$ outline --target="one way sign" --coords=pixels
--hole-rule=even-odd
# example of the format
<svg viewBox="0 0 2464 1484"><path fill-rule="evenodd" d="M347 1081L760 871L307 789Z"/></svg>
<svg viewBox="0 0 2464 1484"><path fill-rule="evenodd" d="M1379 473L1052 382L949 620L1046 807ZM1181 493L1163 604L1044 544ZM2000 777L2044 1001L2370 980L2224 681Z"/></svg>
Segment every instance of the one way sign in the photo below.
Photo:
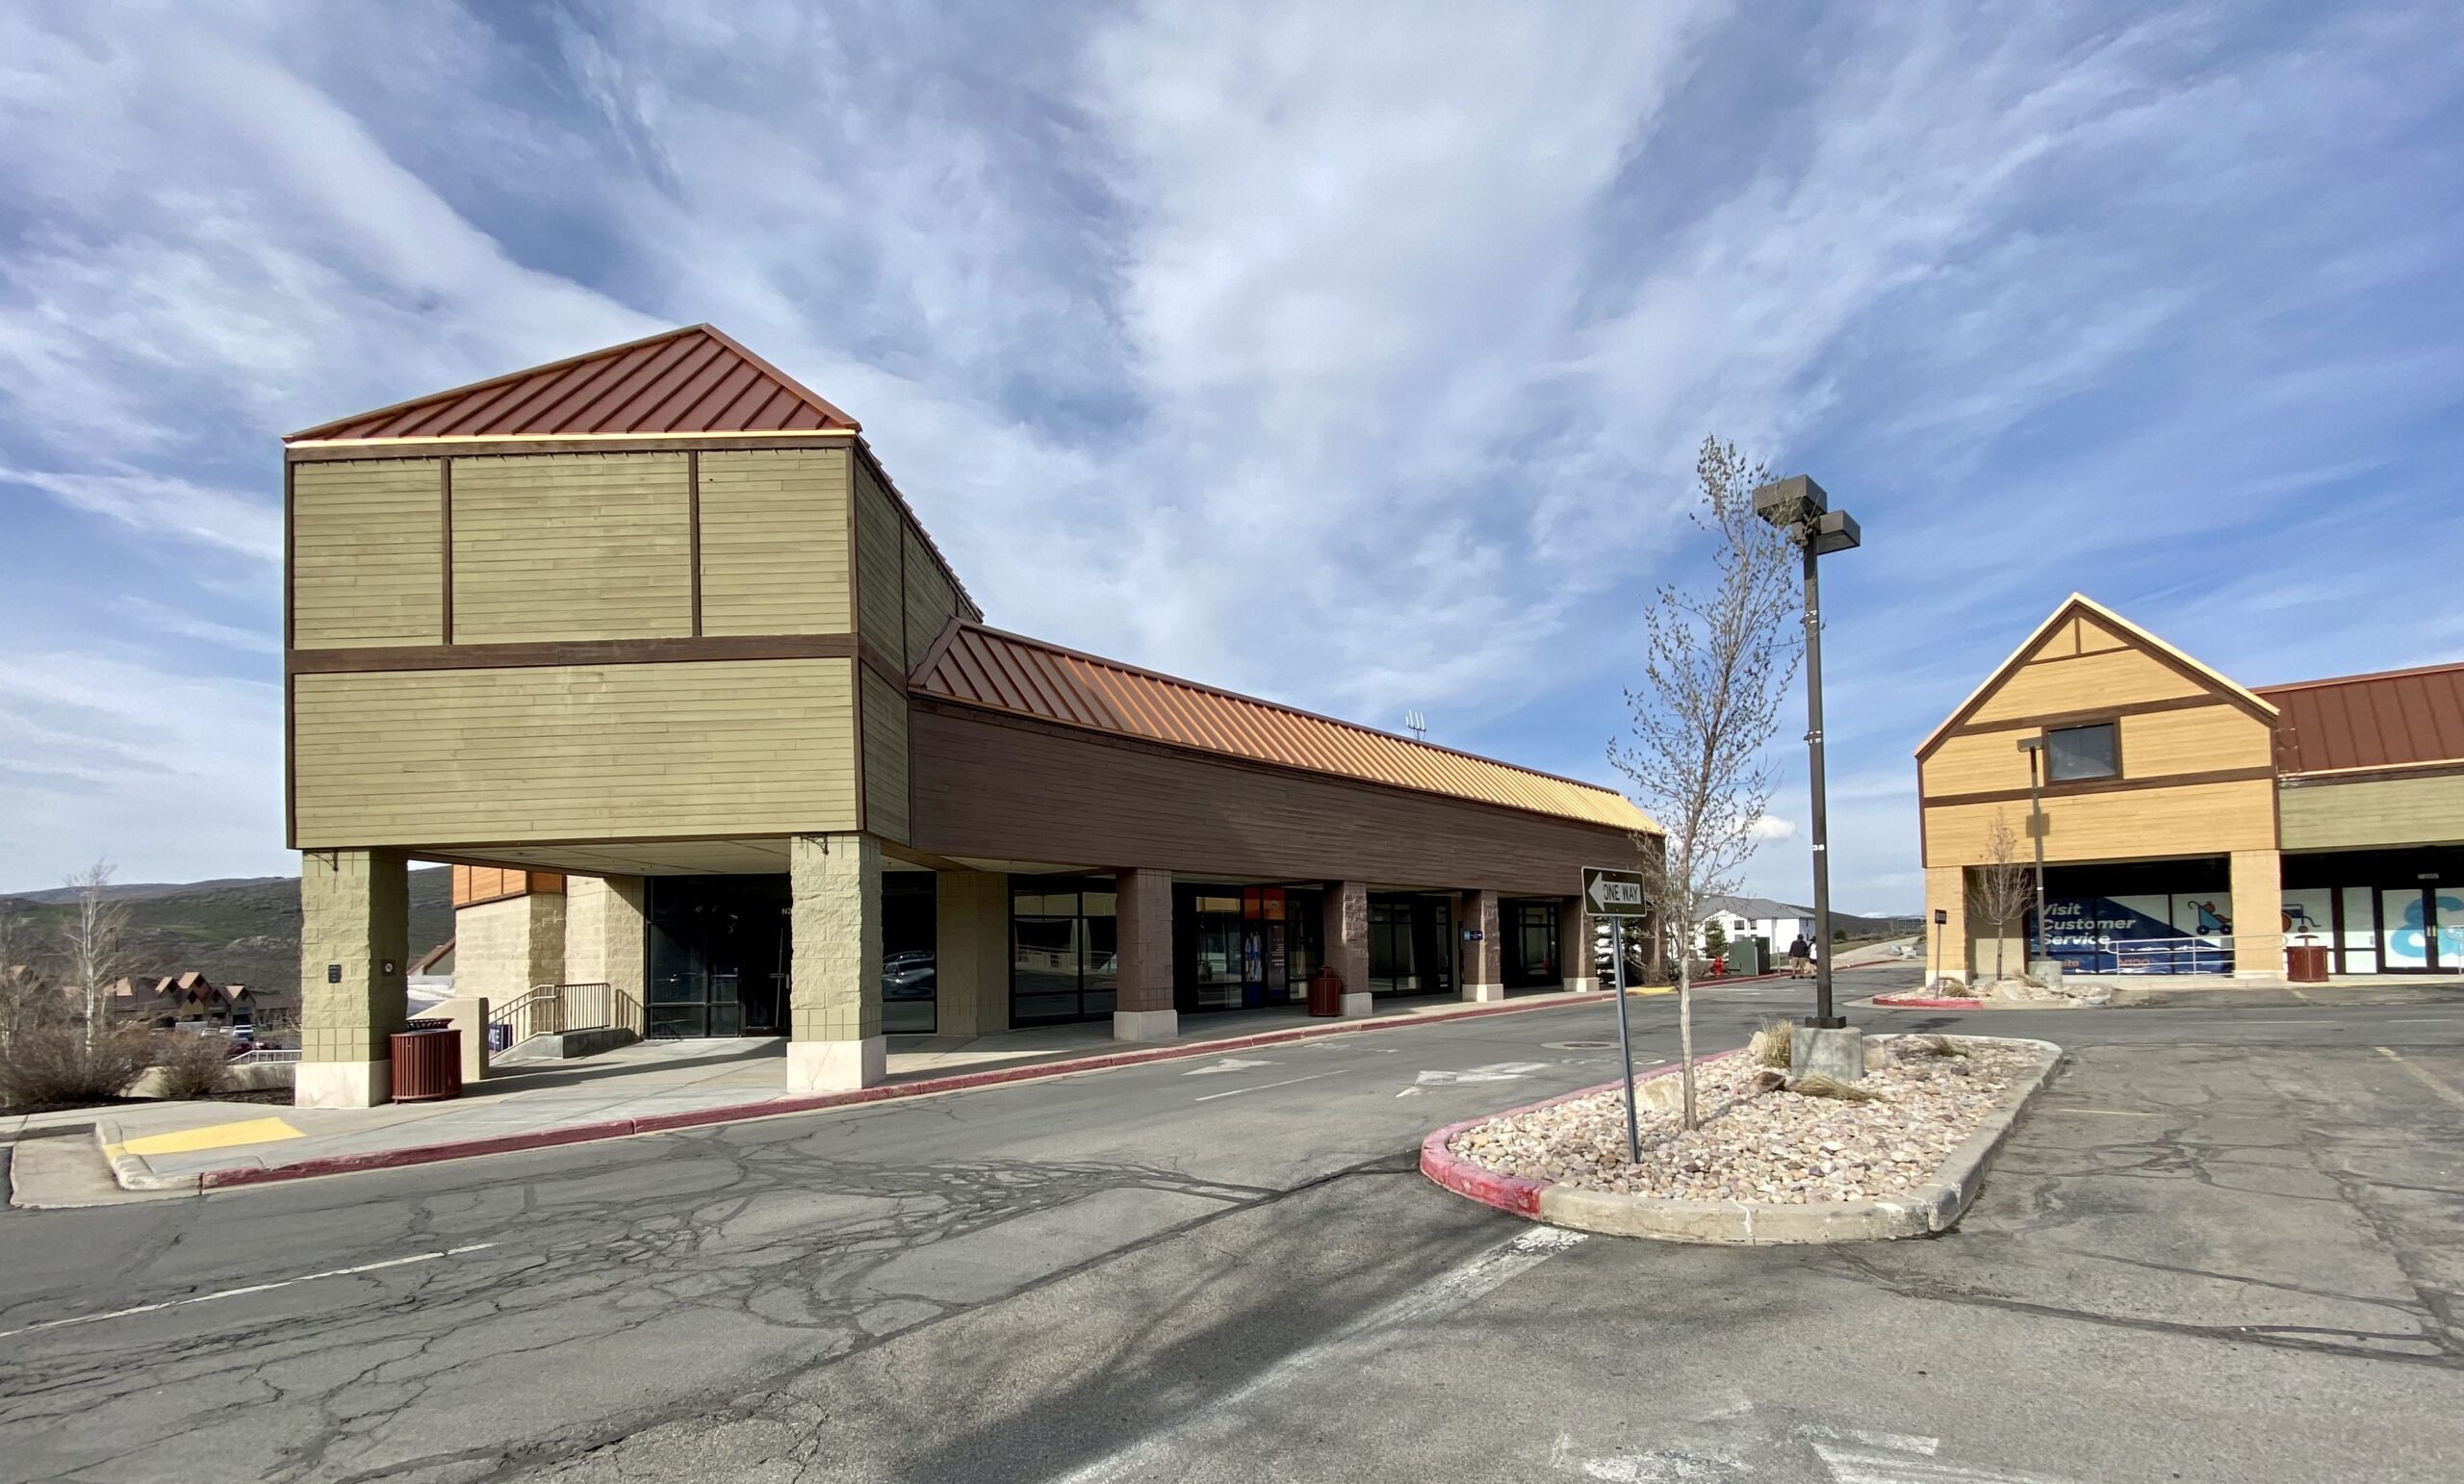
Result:
<svg viewBox="0 0 2464 1484"><path fill-rule="evenodd" d="M1647 908L1643 878L1638 872L1603 868L1586 867L1581 870L1581 893L1596 917L1637 917L1645 915Z"/></svg>

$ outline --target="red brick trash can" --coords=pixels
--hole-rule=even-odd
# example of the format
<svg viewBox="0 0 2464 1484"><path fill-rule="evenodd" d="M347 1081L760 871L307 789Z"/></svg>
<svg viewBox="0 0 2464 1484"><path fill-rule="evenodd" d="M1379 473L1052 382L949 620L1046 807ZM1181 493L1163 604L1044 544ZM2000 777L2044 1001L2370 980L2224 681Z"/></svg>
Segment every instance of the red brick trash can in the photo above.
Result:
<svg viewBox="0 0 2464 1484"><path fill-rule="evenodd" d="M390 1036L393 1100L398 1103L457 1098L462 1089L461 1032L445 1021L411 1021L407 1030Z"/></svg>
<svg viewBox="0 0 2464 1484"><path fill-rule="evenodd" d="M1307 983L1308 1013L1314 1017L1334 1017L1341 1015L1344 983L1340 975L1327 966L1322 966L1311 974Z"/></svg>

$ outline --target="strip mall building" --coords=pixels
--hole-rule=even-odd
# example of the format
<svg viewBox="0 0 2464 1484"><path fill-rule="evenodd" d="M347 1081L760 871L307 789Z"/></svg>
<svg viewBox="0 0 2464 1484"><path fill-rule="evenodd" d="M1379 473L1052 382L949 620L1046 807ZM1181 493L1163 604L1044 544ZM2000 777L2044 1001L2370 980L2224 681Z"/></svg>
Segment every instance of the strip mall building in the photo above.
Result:
<svg viewBox="0 0 2464 1484"><path fill-rule="evenodd" d="M2014 971L2039 950L2089 972L2198 972L2272 979L2285 973L2287 943L2327 948L2330 971L2344 974L2464 972L2464 663L2247 688L2094 601L2072 596L1917 749L1923 849L1935 960L1948 978L1992 973L1997 951ZM2049 931L2040 944L2032 908L2010 923L1981 921L1977 890L1997 819L2016 837L2018 861L2032 865L2031 818L2041 818ZM2020 743L2037 742L2040 787L2032 806L2030 753Z"/></svg>
<svg viewBox="0 0 2464 1484"><path fill-rule="evenodd" d="M854 420L711 327L696 326L321 425L285 440L289 844L303 852L303 1103L356 1107L388 1097L388 1038L405 1016L407 860L442 860L457 869L457 992L504 995L557 979L609 983L649 1035L786 1036L789 1087L844 1089L883 1078L886 1036L1103 1020L1123 1039L1170 1039L1182 1014L1292 1004L1321 963L1342 974L1348 1014L1391 994L1498 998L1516 985L1591 988L1590 925L1574 895L1581 865L1632 863L1657 835L1620 794L1174 678L992 628L881 467Z"/></svg>

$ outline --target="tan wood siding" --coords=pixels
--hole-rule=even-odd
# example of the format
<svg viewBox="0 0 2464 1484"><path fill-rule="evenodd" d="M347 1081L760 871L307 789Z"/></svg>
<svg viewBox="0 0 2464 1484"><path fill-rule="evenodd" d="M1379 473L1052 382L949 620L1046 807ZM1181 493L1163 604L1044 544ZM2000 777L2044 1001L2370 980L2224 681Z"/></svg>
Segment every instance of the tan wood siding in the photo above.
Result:
<svg viewBox="0 0 2464 1484"><path fill-rule="evenodd" d="M902 844L909 839L909 726L907 698L902 688L894 686L870 669L861 670L865 829Z"/></svg>
<svg viewBox="0 0 2464 1484"><path fill-rule="evenodd" d="M2279 797L2284 851L2391 847L2464 842L2464 776L2449 775L2409 779L2378 779L2333 783L2308 782L2281 788Z"/></svg>
<svg viewBox="0 0 2464 1484"><path fill-rule="evenodd" d="M1639 852L1630 832L1399 790L1195 756L1141 744L1107 742L1042 724L916 704L910 717L914 847L941 855L1118 868L1156 868L1202 878L1211 873L1561 896L1579 881L1579 867L1632 861Z"/></svg>
<svg viewBox="0 0 2464 1484"><path fill-rule="evenodd" d="M2238 707L2220 704L2134 714L2122 708L2118 716L2122 780L2270 766L2272 754L2272 732L2268 725ZM2019 739L2039 734L2038 728L1950 734L1919 764L1923 794L1928 798L2027 789L2030 781L2028 756L2017 749Z"/></svg>
<svg viewBox="0 0 2464 1484"><path fill-rule="evenodd" d="M906 646L905 664L911 667L917 663L947 623L962 611L958 594L932 555L919 532L911 526L906 529L904 543L906 566Z"/></svg>
<svg viewBox="0 0 2464 1484"><path fill-rule="evenodd" d="M843 448L820 450L706 452L699 454L704 634L726 635L848 632L851 628L848 544L849 454Z"/></svg>
<svg viewBox="0 0 2464 1484"><path fill-rule="evenodd" d="M432 458L325 463L297 467L293 477L294 644L302 649L442 642L443 525L440 464Z"/></svg>
<svg viewBox="0 0 2464 1484"><path fill-rule="evenodd" d="M855 828L854 661L818 659L297 676L295 679L298 846L445 845L823 832Z"/></svg>
<svg viewBox="0 0 2464 1484"><path fill-rule="evenodd" d="M2264 850L2275 847L2274 784L2266 779L2062 796L2045 801L2047 860L2086 861L2220 855L2236 850ZM2023 855L2030 851L2025 834L2030 808L2024 797L2010 802L1934 806L1923 809L1925 863L1936 868L1976 863L1986 858L1985 840L1997 810L2019 837Z"/></svg>
<svg viewBox="0 0 2464 1484"><path fill-rule="evenodd" d="M2070 711L2096 704L2124 708L2135 703L2202 695L2211 688L2194 681L2161 660L2135 648L2037 659L2019 667L1967 718L1971 723Z"/></svg>
<svg viewBox="0 0 2464 1484"><path fill-rule="evenodd" d="M465 643L690 635L691 629L687 456L674 452L458 458L453 460L454 640Z"/></svg>
<svg viewBox="0 0 2464 1484"><path fill-rule="evenodd" d="M860 573L858 631L904 672L910 663L904 641L905 617L901 588L905 525L891 499L867 468L859 463L855 477L858 558Z"/></svg>

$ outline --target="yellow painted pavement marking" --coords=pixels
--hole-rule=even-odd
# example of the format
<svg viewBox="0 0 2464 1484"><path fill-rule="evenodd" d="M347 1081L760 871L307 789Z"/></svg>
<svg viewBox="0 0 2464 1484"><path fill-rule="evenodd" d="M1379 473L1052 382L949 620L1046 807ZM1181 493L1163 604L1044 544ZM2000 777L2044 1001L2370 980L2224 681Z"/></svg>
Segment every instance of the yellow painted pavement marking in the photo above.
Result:
<svg viewBox="0 0 2464 1484"><path fill-rule="evenodd" d="M2464 1094L2404 1058L2391 1048L2380 1046L2375 1048L2379 1053L2393 1061L2402 1069L2442 1098L2460 1107L2464 1107Z"/></svg>
<svg viewBox="0 0 2464 1484"><path fill-rule="evenodd" d="M266 1117L134 1138L114 1146L116 1151L144 1156L186 1153L299 1138L301 1133L280 1117Z"/></svg>

